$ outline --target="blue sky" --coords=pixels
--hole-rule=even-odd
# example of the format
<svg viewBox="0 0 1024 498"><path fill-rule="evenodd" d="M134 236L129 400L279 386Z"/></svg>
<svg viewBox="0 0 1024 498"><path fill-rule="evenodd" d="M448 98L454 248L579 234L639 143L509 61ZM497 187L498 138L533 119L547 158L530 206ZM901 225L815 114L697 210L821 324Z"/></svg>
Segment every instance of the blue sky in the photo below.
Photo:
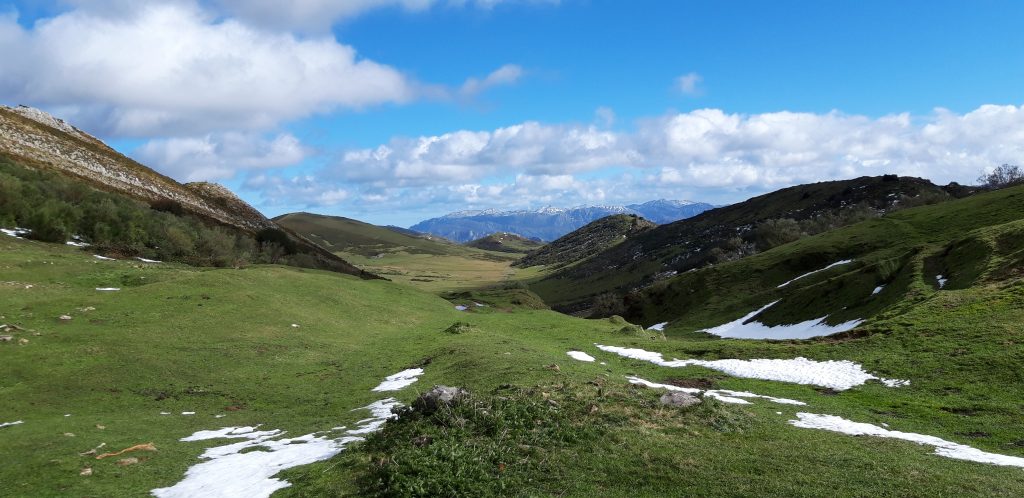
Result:
<svg viewBox="0 0 1024 498"><path fill-rule="evenodd" d="M1024 42L1018 34L1024 3L1013 1L817 1L349 0L298 0L285 12L272 0L70 0L0 3L0 45L0 103L39 106L108 141L123 152L182 181L207 180L223 182L270 216L300 209L347 216L382 224L406 225L453 210L628 203L666 197L726 203L793 184L891 172L926 177L938 182L971 182L985 168L1021 160L1024 135Z"/></svg>

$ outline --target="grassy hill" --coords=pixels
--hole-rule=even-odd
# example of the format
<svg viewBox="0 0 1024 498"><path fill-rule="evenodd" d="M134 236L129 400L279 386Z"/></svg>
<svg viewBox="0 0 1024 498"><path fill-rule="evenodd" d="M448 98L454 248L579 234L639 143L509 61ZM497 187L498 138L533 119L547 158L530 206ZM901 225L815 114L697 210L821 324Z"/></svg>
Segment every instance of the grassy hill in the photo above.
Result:
<svg viewBox="0 0 1024 498"><path fill-rule="evenodd" d="M541 247L545 244L539 241L527 238L513 233L503 232L497 232L481 238L465 243L466 246L489 251L524 254Z"/></svg>
<svg viewBox="0 0 1024 498"><path fill-rule="evenodd" d="M793 426L798 412L832 414L897 430L932 435L1002 455L1024 457L1020 433L1022 385L1024 294L1013 258L991 259L993 269L1011 265L1001 283L968 282L967 266L950 267L950 288L939 291L914 284L923 299L908 297L892 305L900 311L875 323L886 332L817 341L741 341L692 336L673 323L667 340L638 332L620 320L581 320L545 310L501 311L482 306L460 311L438 297L392 282L362 280L341 274L276 266L254 266L243 269L200 269L177 264L141 265L132 261L99 261L70 247L1 236L0 317L13 340L0 343L0 423L24 422L0 428L0 454L19 456L0 467L4 494L19 496L137 496L180 482L206 449L246 440L179 441L197 431L246 426L340 439L336 426L355 426L367 413L357 408L392 395L405 404L434 383L467 387L474 401L428 418L409 411L364 443L352 442L333 459L290 469L277 476L293 484L274 496L443 493L593 496L708 495L1019 495L1024 492L1023 469L955 460L934 455L932 447L877 437L855 437ZM893 388L873 381L841 392L808 385L740 377L701 367L669 368L600 351L593 343L648 349L679 358L807 358L857 361L875 375L911 380L909 385ZM667 408L657 401L664 391L628 384L627 375L676 385L749 392L798 400L807 406L785 405L762 399L738 406L709 399L694 409ZM415 366L425 370L418 382L394 392L371 392L384 377ZM923 238L940 245L952 216L924 216L934 207L903 215L938 233ZM158 449L98 460L88 450L113 451L148 442ZM805 267L783 267L759 277L769 286L818 264L809 261ZM969 206L993 226L1010 216L979 201ZM991 233L1007 255L1021 239ZM597 360L583 363L565 355L570 349L586 352ZM1019 189L997 193L1003 202L1019 202ZM284 450L253 446L252 459ZM217 474L217 481L232 482L243 474ZM798 243L819 248L819 237ZM139 458L135 463L118 465L123 457Z"/></svg>
<svg viewBox="0 0 1024 498"><path fill-rule="evenodd" d="M549 304L564 311L573 312L590 309L598 297L608 293L622 295L665 278L709 265L739 259L812 234L820 233L908 206L945 201L970 191L958 186L938 187L923 179L891 175L795 186L753 198L743 202L703 212L697 216L655 228L607 249L577 264L552 273L530 287Z"/></svg>
<svg viewBox="0 0 1024 498"><path fill-rule="evenodd" d="M584 260L633 236L655 227L654 223L634 215L614 215L597 220L546 245L531 252L516 262L513 266L526 267L543 265L557 268Z"/></svg>
<svg viewBox="0 0 1024 498"><path fill-rule="evenodd" d="M497 285L514 278L525 278L537 274L536 270L525 271L513 269L510 265L520 254L488 250L453 243L442 238L426 234L416 235L399 231L389 227L381 227L342 217L319 215L307 213L291 213L274 218L276 223L319 244L340 257L355 264L366 271L433 292L461 291Z"/></svg>

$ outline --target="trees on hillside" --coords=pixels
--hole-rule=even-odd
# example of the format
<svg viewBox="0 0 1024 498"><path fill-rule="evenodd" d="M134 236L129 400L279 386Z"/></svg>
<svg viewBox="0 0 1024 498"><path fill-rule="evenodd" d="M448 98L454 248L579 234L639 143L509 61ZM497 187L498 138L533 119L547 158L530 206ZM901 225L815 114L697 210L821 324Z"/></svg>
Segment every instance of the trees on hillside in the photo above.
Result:
<svg viewBox="0 0 1024 498"><path fill-rule="evenodd" d="M994 169L992 172L982 174L978 179L979 182L982 186L994 189L998 189L1020 184L1024 184L1024 173L1019 166L1007 164L1004 164Z"/></svg>

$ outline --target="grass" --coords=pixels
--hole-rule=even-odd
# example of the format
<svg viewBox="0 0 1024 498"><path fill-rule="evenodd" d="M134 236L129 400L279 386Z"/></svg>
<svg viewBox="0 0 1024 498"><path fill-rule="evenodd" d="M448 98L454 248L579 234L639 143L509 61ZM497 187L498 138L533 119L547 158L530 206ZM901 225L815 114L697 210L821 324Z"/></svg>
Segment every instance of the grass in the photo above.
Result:
<svg viewBox="0 0 1024 498"><path fill-rule="evenodd" d="M16 456L0 469L1 494L15 496L143 496L151 489L175 484L205 448L222 442L181 443L178 439L198 430L257 424L299 435L355 422L365 414L350 411L382 397L370 391L384 376L418 365L426 369L421 381L396 394L406 404L432 384L461 385L474 393L474 404L442 419L404 417L384 432L328 461L289 470L284 476L296 485L281 492L286 497L472 489L480 494L645 496L668 495L1021 495L1024 491L1024 470L948 460L910 443L847 436L790 427L795 407L758 402L748 406L709 405L710 414L674 412L656 404L660 392L626 385L626 374L657 381L688 382L804 400L803 411L841 415L857 421L889 424L893 429L931 434L998 453L1024 456L1021 438L1024 288L1014 282L927 293L906 312L883 315L870 336L773 343L714 339L677 330L664 341L625 333L623 322L576 319L546 310L475 308L459 313L447 300L399 283L363 280L321 271L272 266L226 269L100 261L71 247L0 238L0 323L16 323L29 344L0 343L0 422L24 420L24 424L0 429L0 454ZM836 395L807 386L737 378L701 368L668 369L599 352L593 342L663 351L667 356L711 358L794 357L849 359L882 376L911 379L911 386L894 389L871 383ZM150 441L159 449L127 467L78 454L105 442L112 451ZM599 361L587 364L570 359L564 352L575 349L591 353ZM430 435L435 443L416 447L406 436ZM524 422L528 417L553 430L534 434ZM459 431L446 430L456 418L468 421ZM120 292L95 292L105 286L121 286ZM510 423L508 437L492 428ZM94 469L93 476L78 476L86 465ZM559 405L550 411L543 392ZM382 480L408 487L381 487ZM460 321L459 333L445 332ZM504 475L492 464L505 463Z"/></svg>

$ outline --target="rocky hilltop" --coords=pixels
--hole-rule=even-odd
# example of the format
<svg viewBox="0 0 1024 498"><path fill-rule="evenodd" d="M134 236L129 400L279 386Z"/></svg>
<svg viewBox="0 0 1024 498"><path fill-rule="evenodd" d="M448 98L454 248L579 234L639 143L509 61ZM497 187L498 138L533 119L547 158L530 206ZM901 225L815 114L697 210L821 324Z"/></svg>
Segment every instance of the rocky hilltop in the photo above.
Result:
<svg viewBox="0 0 1024 498"><path fill-rule="evenodd" d="M168 177L164 176L116 151L98 139L43 111L25 106L13 107L0 107L0 152L36 167L52 169L75 176L102 189L112 190L151 203L158 201L173 201L189 212L231 226L253 232L276 227L274 223L223 187L211 184L196 184L184 185Z"/></svg>

